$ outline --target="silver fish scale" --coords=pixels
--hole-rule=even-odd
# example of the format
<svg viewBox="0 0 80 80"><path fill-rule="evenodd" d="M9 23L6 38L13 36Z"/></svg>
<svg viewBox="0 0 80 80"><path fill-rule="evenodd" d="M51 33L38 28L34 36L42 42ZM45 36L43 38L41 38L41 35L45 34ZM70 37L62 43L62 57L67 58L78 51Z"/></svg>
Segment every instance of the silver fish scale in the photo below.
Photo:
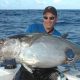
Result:
<svg viewBox="0 0 80 80"><path fill-rule="evenodd" d="M26 64L24 65L29 66L43 68L55 67L55 66L63 64L66 60L66 56L65 52L69 49L72 49L73 53L74 51L75 57L76 58L78 58L80 55L80 46L73 43L67 40L60 37L48 35L49 34L43 34L37 33L39 34L31 34L23 36L18 38L18 36L15 37L17 38L12 37L4 40L2 44L0 46L0 56L4 57L4 59L7 58L14 58L20 62L22 63L20 64Z"/></svg>

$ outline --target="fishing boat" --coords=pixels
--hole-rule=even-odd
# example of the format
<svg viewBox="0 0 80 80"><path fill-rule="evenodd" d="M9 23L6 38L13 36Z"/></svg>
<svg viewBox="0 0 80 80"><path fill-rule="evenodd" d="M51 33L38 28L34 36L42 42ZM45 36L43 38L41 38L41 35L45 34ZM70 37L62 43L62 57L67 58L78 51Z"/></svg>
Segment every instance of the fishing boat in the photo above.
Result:
<svg viewBox="0 0 80 80"><path fill-rule="evenodd" d="M15 80L15 77L19 71L21 67L21 64L17 64L13 58L12 60L4 60L3 62L0 63L0 80ZM17 79L19 76L17 76ZM18 75L19 75L19 74Z"/></svg>
<svg viewBox="0 0 80 80"><path fill-rule="evenodd" d="M71 68L67 69L63 66L58 66L58 71L59 69L60 73L57 77L57 80L80 80L80 71L79 70L75 68ZM12 69L8 69L4 67L0 67L0 80L15 80L15 76L17 75L18 76L16 80L18 80L19 75L16 74L20 71L21 65L22 64L18 64L17 63L16 68Z"/></svg>

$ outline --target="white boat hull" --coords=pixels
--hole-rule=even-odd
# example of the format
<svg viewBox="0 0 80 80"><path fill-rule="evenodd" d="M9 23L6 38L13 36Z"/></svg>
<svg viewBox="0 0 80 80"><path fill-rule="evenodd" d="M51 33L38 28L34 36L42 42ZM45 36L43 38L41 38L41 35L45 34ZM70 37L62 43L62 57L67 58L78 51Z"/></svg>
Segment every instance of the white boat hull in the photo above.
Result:
<svg viewBox="0 0 80 80"><path fill-rule="evenodd" d="M0 67L0 80L13 80L13 78L14 78L16 74L19 70L21 66L20 64L17 64L17 67L14 69L5 69L4 67Z"/></svg>

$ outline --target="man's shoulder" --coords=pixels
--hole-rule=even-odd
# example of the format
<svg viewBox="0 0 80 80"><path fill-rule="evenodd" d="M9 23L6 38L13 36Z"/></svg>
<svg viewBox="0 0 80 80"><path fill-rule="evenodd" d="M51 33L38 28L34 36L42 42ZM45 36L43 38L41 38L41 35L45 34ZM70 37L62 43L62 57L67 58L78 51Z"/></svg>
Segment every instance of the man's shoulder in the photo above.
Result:
<svg viewBox="0 0 80 80"><path fill-rule="evenodd" d="M55 28L53 34L59 36L61 36L61 33L57 30Z"/></svg>
<svg viewBox="0 0 80 80"><path fill-rule="evenodd" d="M38 32L39 31L43 29L43 24L37 23L33 24L32 24L28 27L35 30L35 28Z"/></svg>
<svg viewBox="0 0 80 80"><path fill-rule="evenodd" d="M35 32L40 32L40 31L42 28L42 24L34 23L36 24L32 24L28 26L26 32L30 33Z"/></svg>
<svg viewBox="0 0 80 80"><path fill-rule="evenodd" d="M39 23L33 23L35 24L31 24L30 26L34 27L38 27L43 25Z"/></svg>

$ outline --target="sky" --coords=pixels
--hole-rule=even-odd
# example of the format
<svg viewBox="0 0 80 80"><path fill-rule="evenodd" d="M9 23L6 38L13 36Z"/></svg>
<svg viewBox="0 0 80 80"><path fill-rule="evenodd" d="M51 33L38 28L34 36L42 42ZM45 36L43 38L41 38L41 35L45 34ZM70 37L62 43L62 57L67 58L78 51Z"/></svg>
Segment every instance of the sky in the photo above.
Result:
<svg viewBox="0 0 80 80"><path fill-rule="evenodd" d="M0 0L0 9L43 9L47 6L53 6L57 8L58 9L80 9L80 0Z"/></svg>

